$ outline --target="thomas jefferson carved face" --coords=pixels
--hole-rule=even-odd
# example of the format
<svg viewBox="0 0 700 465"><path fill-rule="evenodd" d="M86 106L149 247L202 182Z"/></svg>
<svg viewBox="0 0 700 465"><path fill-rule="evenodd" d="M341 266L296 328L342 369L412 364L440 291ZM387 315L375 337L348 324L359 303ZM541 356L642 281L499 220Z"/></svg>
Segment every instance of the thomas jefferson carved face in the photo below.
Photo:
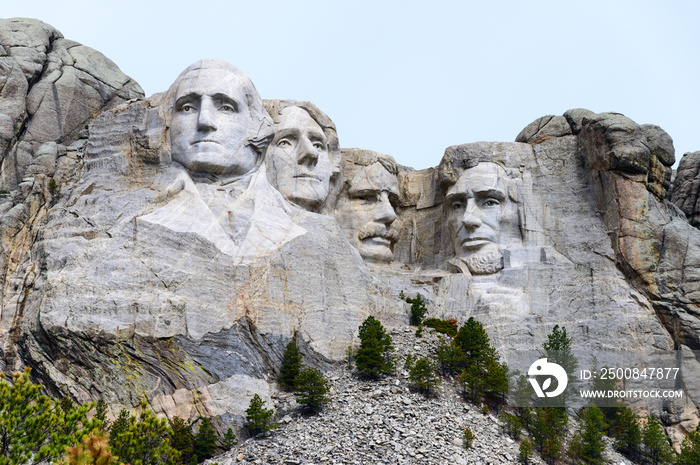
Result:
<svg viewBox="0 0 700 465"><path fill-rule="evenodd" d="M331 171L329 156L328 142L322 128L303 108L291 106L282 110L275 126L275 136L267 151L266 159L268 179L287 199L309 211L316 211L328 196Z"/></svg>
<svg viewBox="0 0 700 465"><path fill-rule="evenodd" d="M509 198L507 190L508 179L504 169L495 163L483 162L463 172L454 185L449 188L446 194L446 203L448 210L448 225L456 256L467 264L472 274L490 274L503 269L503 261L499 246L502 242L504 232L518 222L517 209Z"/></svg>
<svg viewBox="0 0 700 465"><path fill-rule="evenodd" d="M189 171L208 173L220 175L241 175L253 170L257 163L259 155L253 146L248 143L253 123L246 93L252 85L243 74L217 67L199 67L188 72L179 78L175 95L170 131L172 159L181 164Z"/></svg>
<svg viewBox="0 0 700 465"><path fill-rule="evenodd" d="M398 234L392 226L397 217L394 206L398 200L398 183L396 175L392 174L379 161L360 169L350 181L348 190L339 198L336 214L351 244L357 248L364 260L371 262L383 262L387 263L393 261L393 245L398 239Z"/></svg>

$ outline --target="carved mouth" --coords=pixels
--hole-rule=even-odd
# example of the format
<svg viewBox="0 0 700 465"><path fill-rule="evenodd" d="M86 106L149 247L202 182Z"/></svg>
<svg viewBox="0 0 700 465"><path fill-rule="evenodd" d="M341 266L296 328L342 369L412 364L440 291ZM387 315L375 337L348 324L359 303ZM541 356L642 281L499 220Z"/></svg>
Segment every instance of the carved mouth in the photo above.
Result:
<svg viewBox="0 0 700 465"><path fill-rule="evenodd" d="M217 141L208 139L205 139L201 140L196 140L191 143L191 145L193 145L203 143L210 143L214 144L221 145L221 143Z"/></svg>
<svg viewBox="0 0 700 465"><path fill-rule="evenodd" d="M375 245L383 246L389 248L391 247L392 241L388 238L381 236L372 236L364 239L363 238L363 242L366 242Z"/></svg>
<svg viewBox="0 0 700 465"><path fill-rule="evenodd" d="M487 238L483 237L469 237L462 240L461 244L462 248L469 249L474 249L482 247L493 242L493 241Z"/></svg>

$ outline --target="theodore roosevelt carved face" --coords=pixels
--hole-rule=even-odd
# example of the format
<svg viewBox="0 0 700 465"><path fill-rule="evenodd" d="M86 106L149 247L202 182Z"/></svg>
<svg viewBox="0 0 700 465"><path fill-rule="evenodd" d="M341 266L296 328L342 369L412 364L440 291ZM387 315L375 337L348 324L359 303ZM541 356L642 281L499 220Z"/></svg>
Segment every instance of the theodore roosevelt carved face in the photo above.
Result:
<svg viewBox="0 0 700 465"><path fill-rule="evenodd" d="M398 170L394 160L387 155L366 151L360 151L364 156L350 156L345 165L355 167L350 173L346 173L347 178L336 207L336 217L345 231L349 241L358 249L363 259L369 262L386 263L393 261L393 247L398 238L398 233L393 226L397 217L395 209L399 196L397 176Z"/></svg>
<svg viewBox="0 0 700 465"><path fill-rule="evenodd" d="M509 196L508 187L509 181L506 172L500 165L490 162L480 162L475 166L463 171L455 183L447 190L445 200L448 212L448 226L456 257L466 263L472 274L490 274L503 269L503 260L500 245L503 241L505 232L518 224L517 207Z"/></svg>
<svg viewBox="0 0 700 465"><path fill-rule="evenodd" d="M253 170L262 160L261 153L272 135L271 122L262 105L262 101L252 83L240 70L221 60L202 60L187 68L177 79L171 88L175 91L170 127L171 158L185 167L188 171L217 175L243 175Z"/></svg>

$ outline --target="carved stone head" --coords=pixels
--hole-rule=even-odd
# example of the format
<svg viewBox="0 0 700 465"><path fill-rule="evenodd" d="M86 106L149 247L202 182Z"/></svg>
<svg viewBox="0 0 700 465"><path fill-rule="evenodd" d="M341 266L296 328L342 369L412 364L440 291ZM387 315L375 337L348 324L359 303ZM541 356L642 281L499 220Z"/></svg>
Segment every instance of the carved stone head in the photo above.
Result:
<svg viewBox="0 0 700 465"><path fill-rule="evenodd" d="M442 174L448 173L445 194L445 203L448 229L456 258L466 264L472 274L491 274L500 271L503 267L502 247L521 241L518 191L516 181L510 177L502 164L495 161L466 156L464 152L455 157L446 157L441 164Z"/></svg>
<svg viewBox="0 0 700 465"><path fill-rule="evenodd" d="M356 247L365 261L379 263L387 263L393 261L393 247L398 239L398 233L393 226L397 216L395 209L399 198L397 174L399 169L393 158L385 154L359 149L343 149L343 162L342 173L344 180L335 210L335 216L345 232L350 243Z"/></svg>
<svg viewBox="0 0 700 465"><path fill-rule="evenodd" d="M262 161L262 155L273 134L272 123L262 104L262 100L248 77L235 67L222 60L201 60L185 69L178 77L168 92L172 97L173 104L170 123L171 158L185 167L189 172L218 175L243 175L255 169Z"/></svg>
<svg viewBox="0 0 700 465"><path fill-rule="evenodd" d="M289 201L298 205L307 210L317 212L328 197L331 179L339 175L340 153L338 139L335 127L331 120L312 103L287 100L265 100L264 105L275 124L275 135L266 152L266 164L268 179Z"/></svg>

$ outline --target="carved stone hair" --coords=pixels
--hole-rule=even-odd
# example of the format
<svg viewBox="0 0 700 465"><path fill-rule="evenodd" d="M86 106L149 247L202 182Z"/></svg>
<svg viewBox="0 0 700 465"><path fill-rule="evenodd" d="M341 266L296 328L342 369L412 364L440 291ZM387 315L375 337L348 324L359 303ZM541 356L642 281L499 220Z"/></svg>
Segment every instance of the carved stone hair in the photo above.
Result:
<svg viewBox="0 0 700 465"><path fill-rule="evenodd" d="M362 149L353 148L349 149L342 149L343 167L344 172L348 170L348 173L344 173L346 178L350 178L349 173L357 170L357 167L366 167L378 162L389 172L394 175L398 175L398 165L394 159L394 158L386 154Z"/></svg>
<svg viewBox="0 0 700 465"><path fill-rule="evenodd" d="M263 154L273 137L274 133L273 121L265 110L262 99L251 80L241 71L236 67L223 60L215 59L202 59L187 67L175 80L166 93L166 101L170 107L167 117L168 126L173 109L178 86L189 74L199 70L212 69L222 70L231 73L241 80L243 93L251 121L251 127L247 138L250 145L254 147L259 154Z"/></svg>
<svg viewBox="0 0 700 465"><path fill-rule="evenodd" d="M520 159L517 153L508 151L506 146L504 151L493 151L493 144L487 143L471 143L461 145L451 146L446 149L443 158L438 167L438 179L443 192L456 183L459 178L466 170L476 167L479 163L486 162L493 163L500 166L507 175L506 184L508 195L511 201L521 203L520 181L517 173L520 165Z"/></svg>
<svg viewBox="0 0 700 465"><path fill-rule="evenodd" d="M263 100L263 105L276 125L281 121L280 117L284 109L291 107L297 107L302 109L307 112L312 119L321 127L327 140L329 156L331 168L331 178L337 177L341 169L341 156L336 127L330 118L311 102L292 100L282 100L275 99L271 100Z"/></svg>

